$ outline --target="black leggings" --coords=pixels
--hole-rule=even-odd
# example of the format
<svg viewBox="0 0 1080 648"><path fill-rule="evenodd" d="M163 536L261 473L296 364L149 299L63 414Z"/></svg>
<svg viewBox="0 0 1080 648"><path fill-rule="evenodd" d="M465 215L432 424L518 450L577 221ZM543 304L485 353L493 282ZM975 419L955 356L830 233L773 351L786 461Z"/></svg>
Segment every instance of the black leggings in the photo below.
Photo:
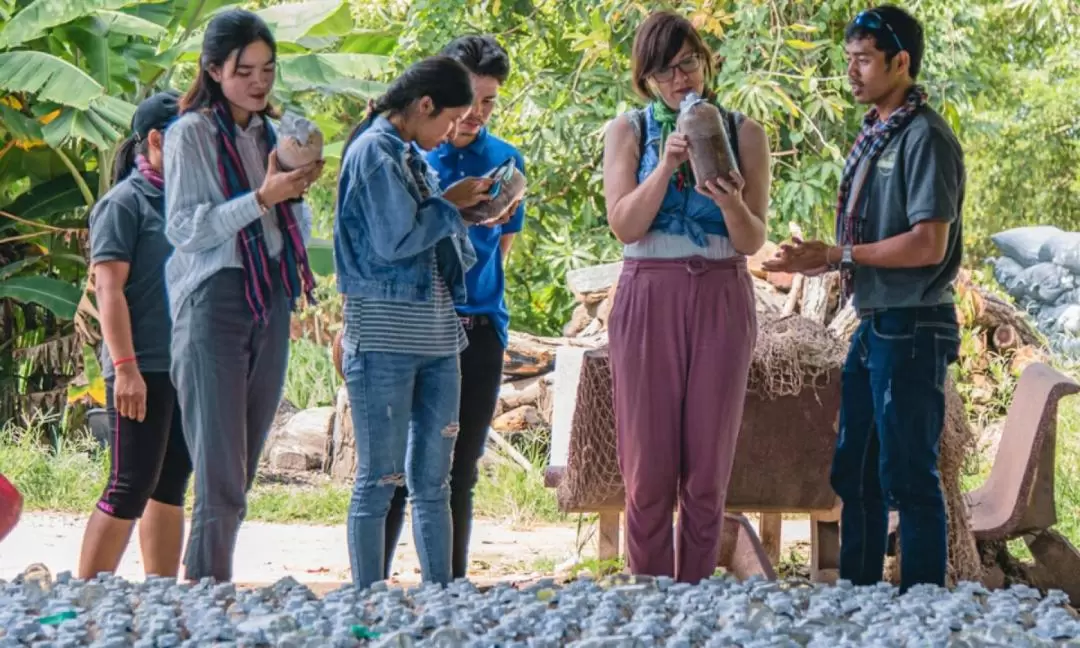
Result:
<svg viewBox="0 0 1080 648"><path fill-rule="evenodd" d="M111 453L111 470L109 480L97 505L100 510L116 519L133 520L141 517L149 499L171 506L182 506L192 469L192 465L182 431L181 417L175 390L167 372L143 373L147 389L146 417L140 422L121 416L115 407L113 378L106 380L107 409L112 437L110 445Z"/></svg>
<svg viewBox="0 0 1080 648"><path fill-rule="evenodd" d="M489 428L497 403L502 377L504 348L492 322L486 316L476 316L466 328L469 344L460 356L461 378L459 432L455 444L450 477L450 498L453 533L452 574L454 579L466 577L468 568L468 553L473 515L473 491L479 476L478 463L484 451ZM395 492L386 521L385 576L388 580L395 549L403 526L406 501L408 494L407 487L398 487Z"/></svg>

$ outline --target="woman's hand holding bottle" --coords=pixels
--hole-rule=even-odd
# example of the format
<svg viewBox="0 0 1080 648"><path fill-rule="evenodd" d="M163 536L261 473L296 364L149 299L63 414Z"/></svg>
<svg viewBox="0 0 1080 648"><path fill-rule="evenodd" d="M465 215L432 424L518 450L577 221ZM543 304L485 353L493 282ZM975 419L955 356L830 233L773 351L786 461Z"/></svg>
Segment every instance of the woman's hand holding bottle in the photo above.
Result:
<svg viewBox="0 0 1080 648"><path fill-rule="evenodd" d="M445 190L442 197L452 203L460 209L471 207L491 199L489 191L493 181L491 178L479 177L469 177L456 182Z"/></svg>
<svg viewBox="0 0 1080 648"><path fill-rule="evenodd" d="M261 186L256 192L256 197L262 206L270 208L279 203L302 197L311 183L316 179L321 171L321 161L289 171L282 171L278 165L276 151L272 151L269 156L268 166L266 175Z"/></svg>

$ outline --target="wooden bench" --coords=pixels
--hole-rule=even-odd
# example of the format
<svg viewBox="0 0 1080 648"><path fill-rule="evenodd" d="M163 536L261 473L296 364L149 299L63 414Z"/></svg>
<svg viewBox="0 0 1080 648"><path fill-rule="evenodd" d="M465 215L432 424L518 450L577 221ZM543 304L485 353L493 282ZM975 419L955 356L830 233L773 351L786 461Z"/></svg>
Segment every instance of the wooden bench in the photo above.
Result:
<svg viewBox="0 0 1080 648"><path fill-rule="evenodd" d="M811 576L815 581L834 582L839 572L839 502L829 483L829 472L836 440L836 426L839 407L839 369L821 387L808 386L798 395L771 400L748 394L727 500L728 515L722 540L720 564L742 577L756 573L774 579L779 550L781 513L802 513L811 515ZM550 460L544 477L547 487L558 489L571 470L584 470L588 467L568 465L571 431L575 426L575 416L589 415L582 410L599 405L579 402L583 374L590 381L607 371L607 349L560 348L556 354L556 371ZM599 513L598 556L604 560L620 555L620 521L625 497L621 488L599 500L564 507L560 496L560 508L566 512ZM743 513L763 513L761 529L765 542L760 539ZM614 438L614 427L604 432Z"/></svg>

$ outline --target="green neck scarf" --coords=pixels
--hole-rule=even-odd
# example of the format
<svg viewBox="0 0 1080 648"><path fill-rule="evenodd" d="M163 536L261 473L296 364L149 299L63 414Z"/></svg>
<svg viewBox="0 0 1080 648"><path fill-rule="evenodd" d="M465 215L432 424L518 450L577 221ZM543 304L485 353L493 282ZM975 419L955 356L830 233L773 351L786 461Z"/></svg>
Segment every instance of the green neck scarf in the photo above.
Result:
<svg viewBox="0 0 1080 648"><path fill-rule="evenodd" d="M653 117L660 126L661 130L661 137L659 145L659 154L662 159L665 144L670 134L675 131L679 111L671 108L661 100L653 100L651 104ZM688 183L691 187L694 183L692 171L688 162L684 162L676 171L674 175L679 183L680 189Z"/></svg>

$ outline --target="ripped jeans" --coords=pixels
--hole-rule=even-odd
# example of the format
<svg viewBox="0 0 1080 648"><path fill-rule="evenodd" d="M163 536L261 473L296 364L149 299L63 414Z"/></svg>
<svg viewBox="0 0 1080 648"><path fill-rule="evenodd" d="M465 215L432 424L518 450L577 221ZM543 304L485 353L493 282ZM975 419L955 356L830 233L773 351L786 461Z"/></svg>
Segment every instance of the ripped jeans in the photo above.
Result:
<svg viewBox="0 0 1080 648"><path fill-rule="evenodd" d="M451 581L452 530L449 499L449 474L458 425L460 379L459 356L433 357L399 353L365 352L352 353L347 350L342 358L355 436L357 466L347 525L348 543L354 587L364 589L384 578L386 518L396 487L406 485L410 495L413 534L424 581L444 584Z"/></svg>

